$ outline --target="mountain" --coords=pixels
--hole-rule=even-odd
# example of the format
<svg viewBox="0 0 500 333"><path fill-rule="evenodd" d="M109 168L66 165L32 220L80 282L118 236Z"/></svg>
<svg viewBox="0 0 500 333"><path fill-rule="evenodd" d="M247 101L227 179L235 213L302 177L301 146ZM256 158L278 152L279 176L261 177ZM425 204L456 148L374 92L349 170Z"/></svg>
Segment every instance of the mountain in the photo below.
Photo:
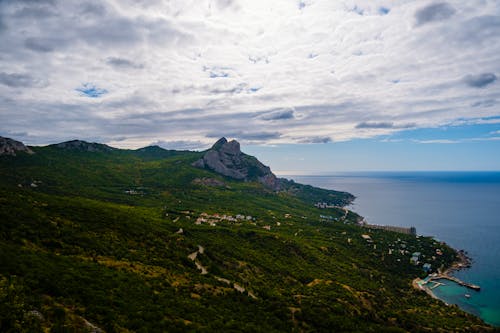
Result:
<svg viewBox="0 0 500 333"><path fill-rule="evenodd" d="M113 148L104 144L94 143L90 143L85 141L79 140L74 140L60 143L53 145L58 148L63 149L78 151L97 152L109 152L117 149Z"/></svg>
<svg viewBox="0 0 500 333"><path fill-rule="evenodd" d="M258 180L269 171L255 159L240 152L239 144L221 141L213 147L226 168L240 172L238 180L207 167L197 168L192 164L203 159L207 152L169 151L154 146L132 151L97 144L77 143L30 148L35 154L19 153L14 156L0 156L0 332L96 331L117 332L282 332L286 331L329 332L487 332L495 330L478 319L453 306L448 306L411 287L412 279L427 276L421 266L410 263L411 253L418 251L433 268L448 267L456 260L456 251L435 239L358 226L359 215L340 207L319 208L313 205L319 201L340 205L352 201L353 195L285 181L277 192Z"/></svg>
<svg viewBox="0 0 500 333"><path fill-rule="evenodd" d="M152 145L154 146L149 146L137 149L131 152L131 154L142 158L150 160L161 159L185 154L189 152L185 151L168 150L156 145Z"/></svg>
<svg viewBox="0 0 500 333"><path fill-rule="evenodd" d="M223 137L216 142L210 149L205 152L201 158L192 163L192 166L202 169L210 170L216 173L229 178L247 182L257 182L262 184L267 188L274 191L288 194L300 198L309 202L325 202L331 205L342 206L348 205L353 201L355 197L349 193L322 189L296 183L286 179L276 177L269 167L260 162L256 157L245 154L241 151L239 142L235 140L229 141Z"/></svg>
<svg viewBox="0 0 500 333"><path fill-rule="evenodd" d="M1 137L0 138L0 155L7 155L16 156L16 153L22 152L25 153L32 154L33 152L30 148L26 147L23 143L9 138Z"/></svg>
<svg viewBox="0 0 500 333"><path fill-rule="evenodd" d="M250 181L257 181L274 190L278 190L281 188L279 179L272 173L270 168L262 163L254 157L241 152L240 145L236 140L228 141L223 137L216 142L201 158L191 165L200 168L206 168L227 177L239 180Z"/></svg>

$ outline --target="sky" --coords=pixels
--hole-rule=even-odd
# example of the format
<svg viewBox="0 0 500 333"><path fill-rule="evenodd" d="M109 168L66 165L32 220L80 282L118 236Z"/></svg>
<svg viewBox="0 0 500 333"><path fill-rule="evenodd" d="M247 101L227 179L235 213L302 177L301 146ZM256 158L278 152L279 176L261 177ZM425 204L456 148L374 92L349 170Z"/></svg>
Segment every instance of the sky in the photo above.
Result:
<svg viewBox="0 0 500 333"><path fill-rule="evenodd" d="M0 134L33 145L43 145L74 139L99 142L122 148L137 148L154 144L170 149L205 149L222 136L240 141L244 151L257 156L279 173L307 173L358 170L500 170L500 2L495 0L441 1L406 0L392 1L366 0L326 1L314 0L195 0L191 1L127 0L76 1L70 0L0 0Z"/></svg>

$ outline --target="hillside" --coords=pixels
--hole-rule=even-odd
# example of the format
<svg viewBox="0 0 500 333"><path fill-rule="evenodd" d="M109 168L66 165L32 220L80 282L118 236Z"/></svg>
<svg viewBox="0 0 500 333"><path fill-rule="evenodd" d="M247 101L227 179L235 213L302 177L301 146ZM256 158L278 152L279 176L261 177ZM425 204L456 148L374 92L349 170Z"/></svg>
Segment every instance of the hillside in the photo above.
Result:
<svg viewBox="0 0 500 333"><path fill-rule="evenodd" d="M359 215L339 207L320 209L313 206L318 201L342 206L354 200L349 193L324 190L280 179L280 187L270 186L259 178L273 172L254 157L241 156L255 167L256 173L240 163L244 177L231 177L199 163L214 147L205 152L171 151L156 147L122 150L99 144L73 141L44 147L30 147L0 156L0 332L70 331L143 332L207 331L280 332L286 331L393 332L445 331L480 332L493 330L479 319L433 299L411 288L411 280L426 273L409 261L412 252L420 251L434 267L448 266L455 260L456 252L433 239L359 227ZM439 247L443 254L432 259Z"/></svg>

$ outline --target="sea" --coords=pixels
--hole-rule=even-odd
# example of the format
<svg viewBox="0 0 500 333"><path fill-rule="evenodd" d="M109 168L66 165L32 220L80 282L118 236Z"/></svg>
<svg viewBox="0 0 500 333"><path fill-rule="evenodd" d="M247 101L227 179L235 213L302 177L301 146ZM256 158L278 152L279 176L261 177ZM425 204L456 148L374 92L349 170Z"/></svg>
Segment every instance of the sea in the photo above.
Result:
<svg viewBox="0 0 500 333"><path fill-rule="evenodd" d="M370 223L374 224L415 227L418 235L431 236L445 242L456 249L464 249L472 259L472 267L453 273L460 279L480 286L481 290L477 292L458 285L451 281L433 290L436 296L448 304L456 304L465 311L476 315L491 325L500 326L500 172L362 172L358 173L337 173L325 176L285 176L298 182L324 188L350 192L357 197L349 208L361 215Z"/></svg>

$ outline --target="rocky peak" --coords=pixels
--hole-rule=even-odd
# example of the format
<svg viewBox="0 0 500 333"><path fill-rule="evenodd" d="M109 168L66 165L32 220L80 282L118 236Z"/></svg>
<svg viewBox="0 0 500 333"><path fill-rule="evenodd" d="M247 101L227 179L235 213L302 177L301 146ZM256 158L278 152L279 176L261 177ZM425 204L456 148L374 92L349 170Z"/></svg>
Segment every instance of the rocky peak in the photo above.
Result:
<svg viewBox="0 0 500 333"><path fill-rule="evenodd" d="M228 142L226 138L224 137L221 138L213 145L211 149L214 150L220 150L220 148Z"/></svg>
<svg viewBox="0 0 500 333"><path fill-rule="evenodd" d="M214 150L218 151L225 154L233 155L237 155L242 154L242 153L240 149L240 144L239 142L235 140L227 141L227 139L223 137L217 141L212 147L211 149Z"/></svg>
<svg viewBox="0 0 500 333"><path fill-rule="evenodd" d="M264 165L254 157L243 153L240 149L240 144L236 140L228 141L223 137L216 142L203 156L203 157L192 164L195 167L208 169L227 177L239 180L250 181L257 181L275 190L279 189L280 181L271 171L269 167Z"/></svg>
<svg viewBox="0 0 500 333"><path fill-rule="evenodd" d="M104 144L94 143L90 143L85 141L79 140L72 140L70 141L64 142L57 144L53 145L56 147L62 149L82 151L95 152L109 152L115 150L115 148L113 148Z"/></svg>
<svg viewBox="0 0 500 333"><path fill-rule="evenodd" d="M1 137L0 138L0 155L7 155L16 156L16 152L22 152L30 154L31 154L35 153L21 142L9 138Z"/></svg>

